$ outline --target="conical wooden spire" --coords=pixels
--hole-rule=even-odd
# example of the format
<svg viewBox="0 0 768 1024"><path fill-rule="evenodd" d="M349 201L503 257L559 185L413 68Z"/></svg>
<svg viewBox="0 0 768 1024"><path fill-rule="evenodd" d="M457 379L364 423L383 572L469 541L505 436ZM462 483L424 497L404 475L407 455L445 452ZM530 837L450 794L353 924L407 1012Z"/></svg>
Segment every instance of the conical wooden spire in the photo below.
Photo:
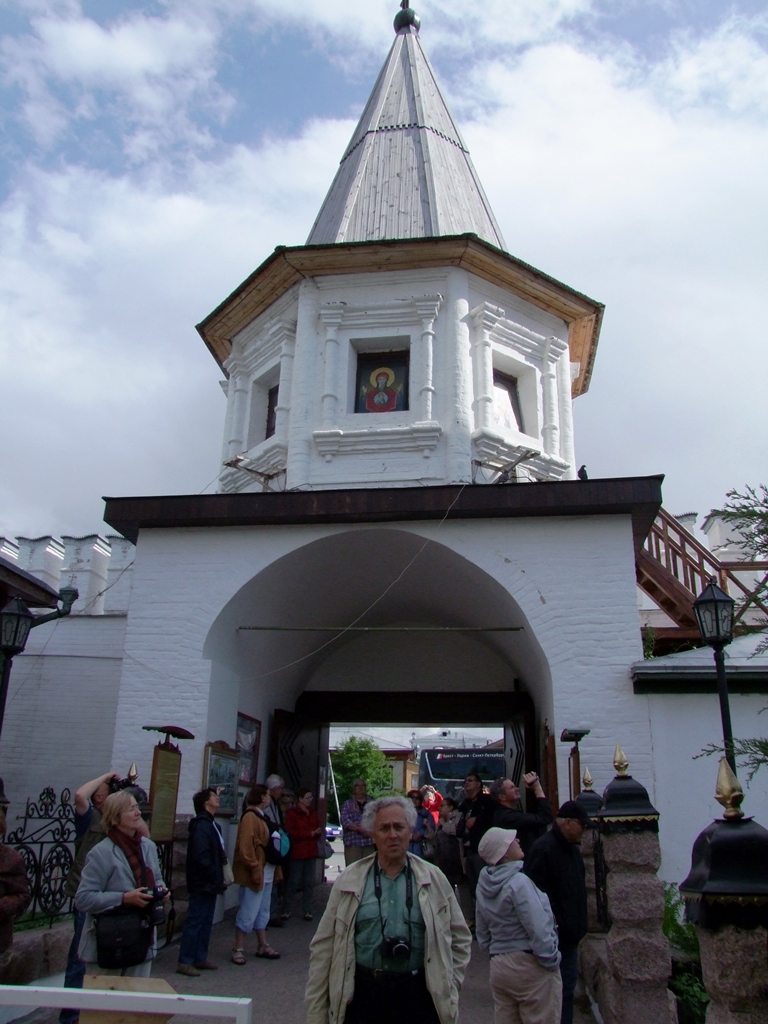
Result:
<svg viewBox="0 0 768 1024"><path fill-rule="evenodd" d="M503 250L506 246L470 159L466 145L445 104L429 62L420 45L417 25L410 23L400 28L363 114L344 155L337 173L306 244L325 244L403 238L418 238L473 233Z"/></svg>

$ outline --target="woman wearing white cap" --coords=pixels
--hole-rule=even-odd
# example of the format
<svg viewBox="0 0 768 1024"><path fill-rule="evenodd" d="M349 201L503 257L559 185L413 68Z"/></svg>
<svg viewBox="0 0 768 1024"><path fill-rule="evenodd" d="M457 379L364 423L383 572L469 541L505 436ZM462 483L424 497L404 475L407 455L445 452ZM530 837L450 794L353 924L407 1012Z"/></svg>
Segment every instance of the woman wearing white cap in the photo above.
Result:
<svg viewBox="0 0 768 1024"><path fill-rule="evenodd" d="M486 832L479 843L478 852L488 866L481 871L477 888L476 926L478 943L491 955L490 981L495 1007L495 1024L560 1024L562 985L559 969L560 957L555 923L549 900L521 870L524 855L515 831L493 827Z"/></svg>

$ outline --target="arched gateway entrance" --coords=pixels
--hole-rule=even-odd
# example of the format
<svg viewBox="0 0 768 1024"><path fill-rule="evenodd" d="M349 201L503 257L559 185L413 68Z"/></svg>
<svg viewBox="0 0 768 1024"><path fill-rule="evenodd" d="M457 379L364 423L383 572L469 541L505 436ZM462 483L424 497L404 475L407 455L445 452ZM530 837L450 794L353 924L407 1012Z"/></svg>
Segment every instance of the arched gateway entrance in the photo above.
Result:
<svg viewBox="0 0 768 1024"><path fill-rule="evenodd" d="M212 662L213 700L227 699L268 725L268 769L276 768L294 785L309 785L324 799L329 723L351 723L505 725L510 772L538 765L537 728L551 712L552 689L548 663L519 605L491 573L460 553L460 538L452 536L453 547L425 537L416 528L360 526L302 544L261 570L232 597L210 628L203 654Z"/></svg>

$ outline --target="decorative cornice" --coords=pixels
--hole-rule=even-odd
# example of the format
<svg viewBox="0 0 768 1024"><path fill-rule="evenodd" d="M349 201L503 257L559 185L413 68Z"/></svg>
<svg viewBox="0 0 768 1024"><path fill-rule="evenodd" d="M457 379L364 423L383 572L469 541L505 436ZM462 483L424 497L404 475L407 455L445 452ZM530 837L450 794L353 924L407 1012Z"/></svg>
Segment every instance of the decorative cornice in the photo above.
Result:
<svg viewBox="0 0 768 1024"><path fill-rule="evenodd" d="M343 430L339 428L315 431L312 436L319 452L328 459L339 454L353 454L380 453L384 451L426 451L435 449L442 434L442 429L437 422L426 422L397 427L351 430Z"/></svg>
<svg viewBox="0 0 768 1024"><path fill-rule="evenodd" d="M421 323L424 318L435 320L442 300L440 293L433 295L416 296L393 302L372 303L365 305L351 305L336 303L323 303L320 308L320 316L324 323L345 329L408 326Z"/></svg>

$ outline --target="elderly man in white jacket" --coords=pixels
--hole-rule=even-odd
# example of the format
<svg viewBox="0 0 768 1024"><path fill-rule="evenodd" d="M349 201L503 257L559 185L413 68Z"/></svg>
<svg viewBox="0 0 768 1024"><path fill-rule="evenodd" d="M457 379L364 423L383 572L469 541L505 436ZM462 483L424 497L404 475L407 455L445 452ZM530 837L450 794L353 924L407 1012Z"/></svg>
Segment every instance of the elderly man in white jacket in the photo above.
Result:
<svg viewBox="0 0 768 1024"><path fill-rule="evenodd" d="M396 1021L414 1020L421 1024L457 1024L459 992L470 956L471 936L450 885L440 870L407 851L417 815L412 803L400 797L385 797L367 804L362 825L373 837L375 854L351 865L336 881L310 949L310 967L305 996L306 1024L392 1024Z"/></svg>
<svg viewBox="0 0 768 1024"><path fill-rule="evenodd" d="M515 831L495 827L488 830L480 841L478 852L488 866L481 870L476 895L476 934L480 946L491 954L490 980L495 1006L495 1024L560 1024L562 996L557 931L549 900L522 871L524 855Z"/></svg>

